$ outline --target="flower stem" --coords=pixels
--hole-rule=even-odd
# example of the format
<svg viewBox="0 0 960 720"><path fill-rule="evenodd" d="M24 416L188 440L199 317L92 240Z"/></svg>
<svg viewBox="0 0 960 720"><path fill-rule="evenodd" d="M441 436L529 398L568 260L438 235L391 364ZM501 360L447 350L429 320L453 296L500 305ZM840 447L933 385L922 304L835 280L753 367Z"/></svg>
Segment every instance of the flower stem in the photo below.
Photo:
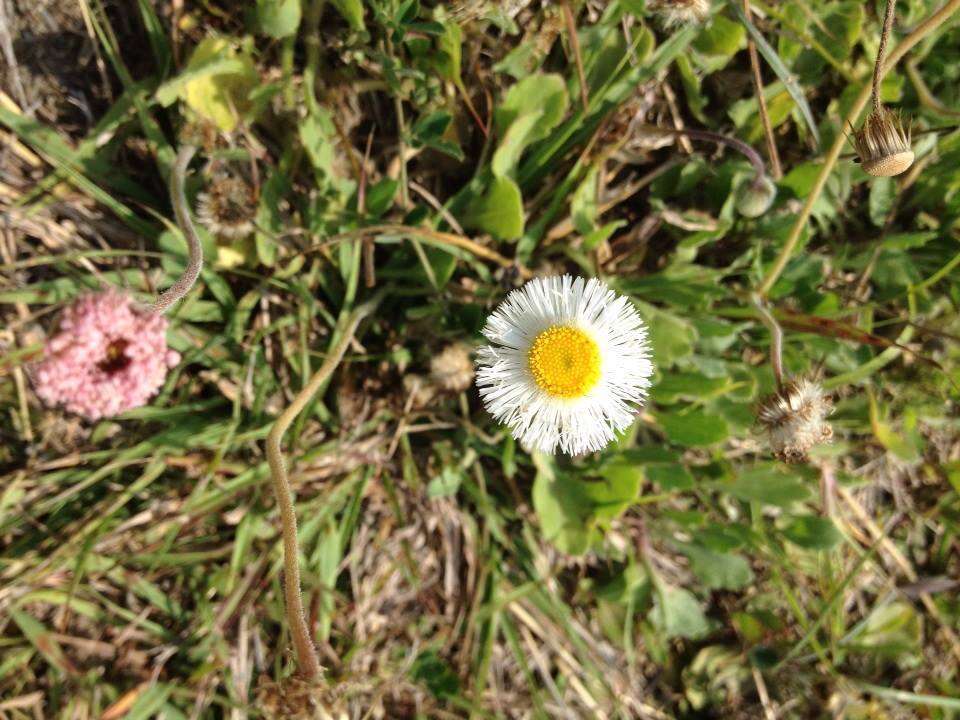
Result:
<svg viewBox="0 0 960 720"><path fill-rule="evenodd" d="M883 74L882 69L884 56L889 36L892 30L895 14L895 10L896 0L886 0L886 6L882 31L876 60L874 68L872 86L872 96L874 111L879 112L882 104L881 99L881 92L880 88Z"/></svg>
<svg viewBox="0 0 960 720"><path fill-rule="evenodd" d="M185 271L176 283L158 297L151 309L158 314L163 314L190 291L200 274L203 263L202 247L190 214L185 193L185 177L187 168L196 150L193 145L183 145L179 151L170 178L170 196L177 222L183 232L188 248L188 261Z"/></svg>
<svg viewBox="0 0 960 720"><path fill-rule="evenodd" d="M767 295L785 268L802 235L803 231L815 205L847 141L846 135L841 132L837 136L825 159L813 186L807 194L806 200L791 229L790 233L781 250L757 291L762 297ZM941 26L955 12L960 8L960 0L949 0L946 4L932 14L905 37L882 64L879 74L879 81L918 43ZM871 85L865 85L853 103L841 126L853 125L869 100L872 89Z"/></svg>
<svg viewBox="0 0 960 720"><path fill-rule="evenodd" d="M761 156L753 147L737 138L707 130L687 128L678 129L668 128L666 132L676 135L685 135L693 139L715 142L733 148L742 154L749 160L755 171L755 182L766 175L766 166Z"/></svg>
<svg viewBox="0 0 960 720"><path fill-rule="evenodd" d="M782 358L783 336L782 329L767 307L762 297L755 292L752 296L752 300L757 310L761 320L771 333L770 358L776 384L777 392L781 391L783 386L783 367Z"/></svg>
<svg viewBox="0 0 960 720"><path fill-rule="evenodd" d="M282 451L282 440L285 432L338 366L355 334L359 323L375 309L383 295L379 293L341 319L343 330L339 340L330 350L324 362L275 422L267 437L266 448L276 499L280 514L283 545L285 607L300 673L307 680L318 679L322 671L318 656L306 618L301 590L296 517L292 493Z"/></svg>

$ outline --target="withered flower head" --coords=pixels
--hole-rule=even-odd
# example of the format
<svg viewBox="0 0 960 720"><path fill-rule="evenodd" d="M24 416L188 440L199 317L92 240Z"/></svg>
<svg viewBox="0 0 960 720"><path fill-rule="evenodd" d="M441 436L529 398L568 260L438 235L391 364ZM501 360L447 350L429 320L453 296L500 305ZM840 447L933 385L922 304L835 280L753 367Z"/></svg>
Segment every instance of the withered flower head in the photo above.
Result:
<svg viewBox="0 0 960 720"><path fill-rule="evenodd" d="M254 231L254 220L257 210L257 202L256 191L241 177L220 172L215 174L206 190L198 196L197 217L210 233L217 237L229 240L238 240L248 236Z"/></svg>
<svg viewBox="0 0 960 720"><path fill-rule="evenodd" d="M703 22L710 14L710 0L655 0L650 6L661 18L665 27L670 28L686 24Z"/></svg>
<svg viewBox="0 0 960 720"><path fill-rule="evenodd" d="M861 128L853 131L851 140L865 172L876 177L890 177L904 172L913 164L915 156L911 148L910 128L904 129L899 115L881 106L870 113Z"/></svg>
<svg viewBox="0 0 960 720"><path fill-rule="evenodd" d="M768 433L771 449L776 458L786 463L798 463L807 461L810 449L819 444L829 442L834 434L826 419L833 409L832 401L825 393L820 383L810 378L801 377L786 383L781 390L767 398L761 405L758 412L758 421Z"/></svg>
<svg viewBox="0 0 960 720"><path fill-rule="evenodd" d="M462 343L454 343L445 347L442 352L431 359L430 368L431 378L436 385L445 391L457 393L466 390L471 386L474 376L474 364L470 356L470 348Z"/></svg>

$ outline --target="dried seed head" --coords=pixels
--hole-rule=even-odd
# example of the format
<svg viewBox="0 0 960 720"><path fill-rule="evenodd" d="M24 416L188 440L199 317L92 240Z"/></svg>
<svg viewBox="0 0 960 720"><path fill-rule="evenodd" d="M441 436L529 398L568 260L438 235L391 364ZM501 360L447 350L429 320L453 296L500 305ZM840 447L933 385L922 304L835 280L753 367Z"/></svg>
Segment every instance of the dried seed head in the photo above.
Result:
<svg viewBox="0 0 960 720"><path fill-rule="evenodd" d="M471 386L474 376L474 365L471 359L469 347L462 343L454 343L449 345L438 355L434 356L431 360L430 368L431 378L436 385L445 391L457 393L467 390Z"/></svg>
<svg viewBox="0 0 960 720"><path fill-rule="evenodd" d="M650 6L660 17L665 27L670 28L693 23L700 23L706 20L710 13L710 0L655 0Z"/></svg>
<svg viewBox="0 0 960 720"><path fill-rule="evenodd" d="M290 677L279 682L275 682L262 675L257 686L256 706L261 716L269 720L342 720L346 717L339 710L329 709L328 699L324 697L325 693L323 683L307 681L296 676Z"/></svg>
<svg viewBox="0 0 960 720"><path fill-rule="evenodd" d="M915 156L911 148L910 127L904 130L899 113L893 113L882 106L870 113L861 128L853 131L851 141L861 161L864 171L871 175L879 177L888 177L897 175L905 171L913 164Z"/></svg>
<svg viewBox="0 0 960 720"><path fill-rule="evenodd" d="M230 240L237 240L249 236L254 230L254 220L257 209L257 193L244 179L236 175L229 175L221 172L214 175L206 191L198 195L197 218L214 236Z"/></svg>
<svg viewBox="0 0 960 720"><path fill-rule="evenodd" d="M765 175L760 175L753 180L742 185L738 191L736 201L736 210L745 217L752 218L760 217L770 209L777 195L777 188L773 181Z"/></svg>
<svg viewBox="0 0 960 720"><path fill-rule="evenodd" d="M780 391L767 398L760 406L757 416L759 423L768 431L771 450L776 458L787 463L806 462L809 450L816 445L830 441L833 435L832 428L826 420L833 408L831 399L827 396L819 382L809 378L797 378L784 385Z"/></svg>

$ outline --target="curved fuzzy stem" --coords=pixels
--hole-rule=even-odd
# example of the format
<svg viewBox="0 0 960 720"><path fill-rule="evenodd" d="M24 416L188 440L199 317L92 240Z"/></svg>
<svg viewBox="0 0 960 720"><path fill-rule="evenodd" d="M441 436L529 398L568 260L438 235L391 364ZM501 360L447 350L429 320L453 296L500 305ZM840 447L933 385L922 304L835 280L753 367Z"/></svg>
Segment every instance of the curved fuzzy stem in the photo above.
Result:
<svg viewBox="0 0 960 720"><path fill-rule="evenodd" d="M891 32L895 15L895 10L896 0L887 0L882 31L876 60L873 74L872 87L872 96L874 111L879 112L882 104L880 94L880 89L882 78L882 69L885 52L889 36Z"/></svg>
<svg viewBox="0 0 960 720"><path fill-rule="evenodd" d="M332 348L321 366L278 418L269 432L266 442L266 451L281 522L283 546L285 608L300 672L305 679L312 680L319 678L322 670L305 614L301 590L296 517L293 498L282 450L282 440L285 432L317 392L326 382L339 364L355 334L359 323L375 309L382 296L378 294L371 300L357 307L346 317L340 338Z"/></svg>
<svg viewBox="0 0 960 720"><path fill-rule="evenodd" d="M830 175L847 141L845 133L838 133L835 141L826 156L813 186L807 194L805 202L792 227L790 233L781 250L757 291L762 297L767 295L785 268L802 235L813 208L823 190ZM960 8L960 0L949 0L946 4L932 14L905 37L882 64L879 75L879 80L897 64L914 46L940 27L955 12ZM872 89L871 85L865 85L853 103L840 127L852 126L870 99Z"/></svg>
<svg viewBox="0 0 960 720"><path fill-rule="evenodd" d="M737 138L706 130L698 129L676 129L670 128L665 131L677 135L684 135L694 139L715 142L733 148L745 156L753 166L755 173L755 183L766 176L766 166L761 156L753 147Z"/></svg>
<svg viewBox="0 0 960 720"><path fill-rule="evenodd" d="M177 222L183 233L188 247L188 262L183 274L174 285L160 295L152 307L152 311L158 314L163 314L174 304L186 295L195 283L201 272L203 261L202 247L190 214L185 193L185 178L187 167L196 151L195 146L185 145L179 151L170 178L170 195Z"/></svg>
<svg viewBox="0 0 960 720"><path fill-rule="evenodd" d="M751 297L763 323L771 333L770 355L771 363L778 392L782 390L783 384L783 368L782 359L783 333L779 324L770 312L761 296L755 293Z"/></svg>

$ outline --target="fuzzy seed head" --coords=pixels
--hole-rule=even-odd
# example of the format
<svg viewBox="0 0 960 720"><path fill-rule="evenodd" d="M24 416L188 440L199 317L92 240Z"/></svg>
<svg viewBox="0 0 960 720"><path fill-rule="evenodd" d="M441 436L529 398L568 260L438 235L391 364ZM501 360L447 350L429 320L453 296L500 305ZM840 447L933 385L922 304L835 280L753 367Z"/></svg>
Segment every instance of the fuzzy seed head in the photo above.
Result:
<svg viewBox="0 0 960 720"><path fill-rule="evenodd" d="M899 113L894 113L881 106L878 110L871 111L860 130L854 130L851 140L865 172L876 177L889 177L898 175L906 171L913 164L915 156L911 148L911 134L909 126L904 129Z"/></svg>
<svg viewBox="0 0 960 720"><path fill-rule="evenodd" d="M466 390L472 385L474 377L474 364L470 354L470 348L462 343L453 343L444 348L442 352L431 359L430 370L432 381L441 389L448 392L458 393Z"/></svg>
<svg viewBox="0 0 960 720"><path fill-rule="evenodd" d="M214 236L228 240L238 240L248 236L254 231L254 220L257 209L257 199L255 190L243 179L235 175L220 174L214 176L206 191L198 195L197 215L198 221Z"/></svg>
<svg viewBox="0 0 960 720"><path fill-rule="evenodd" d="M650 6L660 17L664 26L668 29L688 24L695 24L704 22L710 15L710 0L654 0Z"/></svg>
<svg viewBox="0 0 960 720"><path fill-rule="evenodd" d="M144 405L163 386L168 370L179 362L179 354L169 349L166 342L167 318L135 304L130 296L116 289L110 289L103 292L81 296L63 312L57 333L48 338L44 351L44 358L33 367L36 394L49 406L59 405L90 420L111 417Z"/></svg>
<svg viewBox="0 0 960 720"><path fill-rule="evenodd" d="M832 402L818 382L809 378L798 378L789 382L778 392L767 398L760 406L757 418L768 434L772 452L777 459L787 463L807 462L809 451L816 445L828 442L832 439L833 431L826 419L833 410Z"/></svg>
<svg viewBox="0 0 960 720"><path fill-rule="evenodd" d="M777 188L773 181L765 175L761 176L741 186L738 192L736 200L736 209L743 216L749 218L756 218L762 216L770 209L777 195Z"/></svg>

